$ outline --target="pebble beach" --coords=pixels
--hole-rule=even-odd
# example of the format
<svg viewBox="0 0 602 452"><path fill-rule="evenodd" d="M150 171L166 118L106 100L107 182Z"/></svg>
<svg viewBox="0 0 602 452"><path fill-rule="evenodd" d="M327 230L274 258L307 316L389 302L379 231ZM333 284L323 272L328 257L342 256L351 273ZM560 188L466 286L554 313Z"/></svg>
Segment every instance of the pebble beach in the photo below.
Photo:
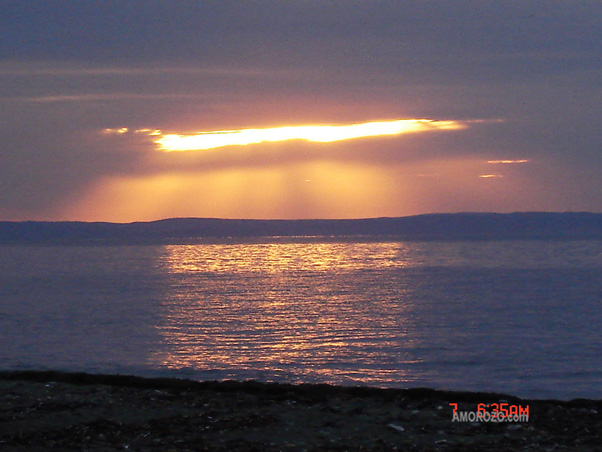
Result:
<svg viewBox="0 0 602 452"><path fill-rule="evenodd" d="M294 385L246 381L198 382L180 379L157 379L129 376L43 371L0 371L0 451L337 451L509 451L602 451L602 400L526 400L502 394L440 391L425 388L403 389L385 389L320 385ZM529 408L529 420L505 422L474 422L453 420L454 403L459 411L476 411L481 404L505 403Z"/></svg>

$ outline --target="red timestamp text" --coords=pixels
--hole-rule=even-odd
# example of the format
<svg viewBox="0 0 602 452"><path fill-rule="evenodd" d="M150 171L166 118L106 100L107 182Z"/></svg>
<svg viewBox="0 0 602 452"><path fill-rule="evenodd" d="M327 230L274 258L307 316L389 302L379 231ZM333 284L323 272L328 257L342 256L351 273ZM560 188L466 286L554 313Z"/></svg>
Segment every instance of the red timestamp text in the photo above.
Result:
<svg viewBox="0 0 602 452"><path fill-rule="evenodd" d="M523 405L515 405L505 402L501 403L490 403L492 404L479 403L477 406L477 412L489 412L492 414L497 414L499 413L505 417L512 416L519 416L524 415L529 416L529 405L521 406Z"/></svg>
<svg viewBox="0 0 602 452"><path fill-rule="evenodd" d="M477 411L458 411L458 403L448 403L453 407L452 418L452 422L508 422L529 421L529 405L525 405L511 404L504 401L497 403L479 403L477 406Z"/></svg>

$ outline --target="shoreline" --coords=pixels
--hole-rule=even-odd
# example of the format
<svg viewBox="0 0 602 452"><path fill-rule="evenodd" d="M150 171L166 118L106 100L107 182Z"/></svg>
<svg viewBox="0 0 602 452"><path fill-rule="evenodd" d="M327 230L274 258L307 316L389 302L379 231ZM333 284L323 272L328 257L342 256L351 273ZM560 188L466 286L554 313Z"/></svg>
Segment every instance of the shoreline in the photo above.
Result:
<svg viewBox="0 0 602 452"><path fill-rule="evenodd" d="M420 397L424 395L445 397L457 397L464 401L493 401L503 399L509 402L553 403L564 406L602 403L602 399L580 397L571 399L521 397L510 394L492 391L474 391L435 389L427 387L392 388L361 385L343 385L324 383L299 383L265 382L253 379L243 380L198 380L181 377L152 377L129 374L115 374L73 371L45 370L0 370L0 380L63 383L82 386L91 385L103 385L144 389L187 389L210 390L218 392L229 392L240 390L263 393L299 393L304 394L317 393L322 395L347 393L351 395L380 397L393 396Z"/></svg>
<svg viewBox="0 0 602 452"><path fill-rule="evenodd" d="M64 450L138 450L142 451L189 450L233 451L361 450L556 450L593 451L602 449L602 400L576 399L568 401L521 398L505 394L436 390L427 388L389 389L308 384L262 383L255 381L209 381L49 371L0 371L0 449L9 451ZM449 403L456 403L458 411L476 411L479 404L506 404L528 410L528 420L505 422L474 422L453 420L453 407Z"/></svg>

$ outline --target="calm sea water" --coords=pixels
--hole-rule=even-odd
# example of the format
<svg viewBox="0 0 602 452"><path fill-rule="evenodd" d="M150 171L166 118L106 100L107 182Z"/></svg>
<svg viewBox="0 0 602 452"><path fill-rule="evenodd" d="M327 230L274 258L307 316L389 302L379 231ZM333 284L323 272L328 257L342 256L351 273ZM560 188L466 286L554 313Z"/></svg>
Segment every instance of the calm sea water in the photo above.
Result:
<svg viewBox="0 0 602 452"><path fill-rule="evenodd" d="M0 246L0 369L51 369L207 379L258 379L264 381L312 382L389 387L425 386L443 389L497 391L526 397L571 399L577 397L602 398L602 242L518 241L514 242L392 243L267 243L142 246Z"/></svg>

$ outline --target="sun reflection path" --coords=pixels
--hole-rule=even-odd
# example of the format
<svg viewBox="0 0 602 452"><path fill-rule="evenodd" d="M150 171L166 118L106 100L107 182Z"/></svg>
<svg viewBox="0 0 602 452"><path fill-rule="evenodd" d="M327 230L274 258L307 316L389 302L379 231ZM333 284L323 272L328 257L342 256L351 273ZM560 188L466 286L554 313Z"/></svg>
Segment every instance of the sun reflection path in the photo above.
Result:
<svg viewBox="0 0 602 452"><path fill-rule="evenodd" d="M155 141L161 150L167 152L181 151L204 150L235 145L244 145L292 140L304 140L325 143L358 138L404 134L405 133L438 130L446 130L463 129L467 125L463 122L448 120L414 119L404 119L388 121L376 121L344 125L321 125L291 126L271 128L254 128L233 130L210 131L187 135L175 134L163 134Z"/></svg>
<svg viewBox="0 0 602 452"><path fill-rule="evenodd" d="M413 338L410 333L413 327L408 291L399 273L376 270L403 268L412 264L413 251L401 243L287 243L167 245L164 265L170 277L170 295L164 302L164 323L158 327L164 338L164 345L152 358L153 363L169 369L202 373L203 378L232 379L282 379L287 381L385 385L410 379L410 366L415 362Z"/></svg>

